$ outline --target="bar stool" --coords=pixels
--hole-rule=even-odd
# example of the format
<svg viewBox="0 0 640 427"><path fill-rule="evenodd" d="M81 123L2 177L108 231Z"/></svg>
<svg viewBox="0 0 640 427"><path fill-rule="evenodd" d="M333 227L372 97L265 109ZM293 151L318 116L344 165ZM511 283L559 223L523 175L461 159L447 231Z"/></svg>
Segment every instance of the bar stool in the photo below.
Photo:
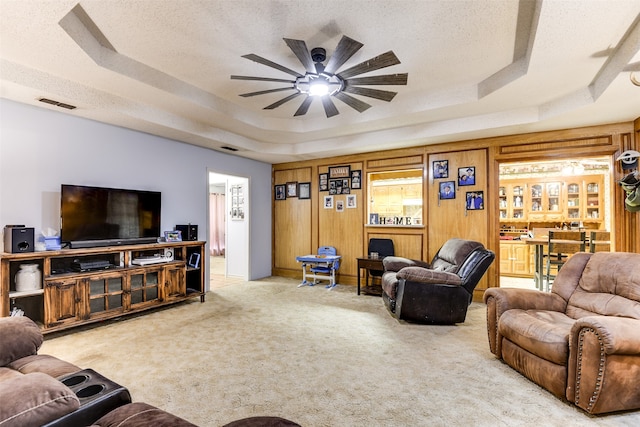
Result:
<svg viewBox="0 0 640 427"><path fill-rule="evenodd" d="M551 275L551 266L556 266L556 274L572 254L579 252L584 252L586 247L586 233L578 231L549 231L548 236L548 252L546 256L546 291L549 291L551 286L551 279L555 279L555 275Z"/></svg>
<svg viewBox="0 0 640 427"><path fill-rule="evenodd" d="M589 249L591 253L599 252L604 251L609 252L611 247L610 236L610 231L591 231L590 234L589 245Z"/></svg>

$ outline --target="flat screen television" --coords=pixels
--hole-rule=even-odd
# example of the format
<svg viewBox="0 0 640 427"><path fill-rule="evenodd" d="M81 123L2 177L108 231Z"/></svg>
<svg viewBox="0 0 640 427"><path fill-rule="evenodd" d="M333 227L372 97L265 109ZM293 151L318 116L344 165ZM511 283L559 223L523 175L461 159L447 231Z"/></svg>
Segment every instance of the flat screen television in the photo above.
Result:
<svg viewBox="0 0 640 427"><path fill-rule="evenodd" d="M64 184L61 187L61 229L60 236L63 244L67 244L72 248L78 248L145 243L155 243L160 235L161 197L161 192L107 188Z"/></svg>

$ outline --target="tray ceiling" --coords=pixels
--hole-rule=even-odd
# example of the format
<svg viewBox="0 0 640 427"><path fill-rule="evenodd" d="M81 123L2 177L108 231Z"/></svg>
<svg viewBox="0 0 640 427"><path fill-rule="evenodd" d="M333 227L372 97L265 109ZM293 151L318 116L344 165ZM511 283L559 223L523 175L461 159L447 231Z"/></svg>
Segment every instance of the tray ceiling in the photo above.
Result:
<svg viewBox="0 0 640 427"><path fill-rule="evenodd" d="M437 0L361 1L246 0L174 1L125 0L49 1L0 0L0 97L229 153L223 147L231 147L238 156L274 163L453 141L465 139L629 121L640 116L640 88L630 82L630 72L640 73L640 0L589 1ZM289 102L271 111L263 108L283 97L283 92L244 98L239 94L278 87L276 83L230 80L231 74L280 78L291 76L241 57L252 53L303 73L304 69L282 38L303 39L309 48L323 47L329 58L343 34L365 44L344 66L352 66L391 49L402 63L370 74L409 73L407 86L378 87L399 92L391 102L362 98L373 106L361 113L336 100L340 114L327 119L320 102L313 102L306 116L292 117L300 102ZM77 107L69 109L37 101L42 97Z"/></svg>

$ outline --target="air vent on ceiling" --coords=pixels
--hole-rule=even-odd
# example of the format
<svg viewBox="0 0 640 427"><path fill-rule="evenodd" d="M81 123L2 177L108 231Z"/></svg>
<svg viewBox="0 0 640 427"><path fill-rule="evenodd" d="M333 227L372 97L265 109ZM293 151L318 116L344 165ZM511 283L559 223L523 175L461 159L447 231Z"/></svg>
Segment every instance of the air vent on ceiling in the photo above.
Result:
<svg viewBox="0 0 640 427"><path fill-rule="evenodd" d="M68 104L53 100L45 98L40 98L39 101L45 103L49 104L63 108L71 110L77 108L76 106Z"/></svg>
<svg viewBox="0 0 640 427"><path fill-rule="evenodd" d="M222 146L221 149L228 150L228 151L237 152L238 150L239 149L227 146Z"/></svg>

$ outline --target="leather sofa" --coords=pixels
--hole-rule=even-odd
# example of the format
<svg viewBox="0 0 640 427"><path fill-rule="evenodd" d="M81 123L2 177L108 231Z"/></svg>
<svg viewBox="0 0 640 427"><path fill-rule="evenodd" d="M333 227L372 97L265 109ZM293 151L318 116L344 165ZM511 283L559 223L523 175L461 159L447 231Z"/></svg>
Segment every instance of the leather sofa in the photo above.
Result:
<svg viewBox="0 0 640 427"><path fill-rule="evenodd" d="M0 427L20 427L87 426L93 424L102 427L118 425L122 427L149 426L193 427L194 425L178 417L146 404L131 403L131 398L127 389L114 383L91 370L83 370L73 364L49 355L41 355L36 353L43 342L43 337L39 327L27 317L1 317L0 322ZM76 384L75 378L88 382Z"/></svg>
<svg viewBox="0 0 640 427"><path fill-rule="evenodd" d="M640 408L640 294L640 254L600 252L574 254L564 265L555 278L551 292L509 288L489 288L484 294L487 310L487 323L490 351L512 368L560 398L565 399L591 414L596 414Z"/></svg>
<svg viewBox="0 0 640 427"><path fill-rule="evenodd" d="M479 242L456 238L451 238L441 247L430 263L401 257L384 257L383 262L385 271L382 278L382 298L390 313L398 319L420 323L445 324L464 323L467 311L472 299L474 289L496 256Z"/></svg>

